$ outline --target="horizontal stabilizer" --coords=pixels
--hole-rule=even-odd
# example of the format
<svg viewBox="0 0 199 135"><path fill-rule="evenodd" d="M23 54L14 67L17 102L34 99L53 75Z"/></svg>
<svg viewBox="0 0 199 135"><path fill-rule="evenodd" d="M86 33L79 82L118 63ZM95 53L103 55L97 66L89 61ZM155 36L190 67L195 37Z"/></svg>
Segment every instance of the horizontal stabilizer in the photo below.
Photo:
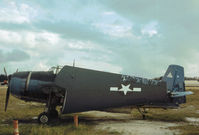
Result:
<svg viewBox="0 0 199 135"><path fill-rule="evenodd" d="M171 93L171 97L175 97L173 98L178 97L183 97L184 96L193 94L194 93L190 91L187 91L183 92L173 92Z"/></svg>

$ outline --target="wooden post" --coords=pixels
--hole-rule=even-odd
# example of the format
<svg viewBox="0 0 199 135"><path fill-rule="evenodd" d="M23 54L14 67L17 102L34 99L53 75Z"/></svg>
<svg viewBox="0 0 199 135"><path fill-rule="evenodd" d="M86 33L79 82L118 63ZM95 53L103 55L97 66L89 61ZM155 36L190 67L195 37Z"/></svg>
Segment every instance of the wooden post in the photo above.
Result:
<svg viewBox="0 0 199 135"><path fill-rule="evenodd" d="M74 121L75 127L78 127L78 115L74 115Z"/></svg>
<svg viewBox="0 0 199 135"><path fill-rule="evenodd" d="M19 135L18 124L18 120L13 120L14 133L14 135Z"/></svg>

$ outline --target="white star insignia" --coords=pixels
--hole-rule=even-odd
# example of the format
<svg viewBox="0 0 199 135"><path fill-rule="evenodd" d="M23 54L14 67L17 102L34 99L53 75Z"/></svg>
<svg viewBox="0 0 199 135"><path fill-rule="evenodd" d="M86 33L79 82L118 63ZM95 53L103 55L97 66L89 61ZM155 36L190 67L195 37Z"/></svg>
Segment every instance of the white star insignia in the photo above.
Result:
<svg viewBox="0 0 199 135"><path fill-rule="evenodd" d="M130 87L130 84L125 86L126 85L121 84L122 88L120 89L119 90L119 91L123 91L125 96L127 93L127 92L131 92L132 90L128 87Z"/></svg>

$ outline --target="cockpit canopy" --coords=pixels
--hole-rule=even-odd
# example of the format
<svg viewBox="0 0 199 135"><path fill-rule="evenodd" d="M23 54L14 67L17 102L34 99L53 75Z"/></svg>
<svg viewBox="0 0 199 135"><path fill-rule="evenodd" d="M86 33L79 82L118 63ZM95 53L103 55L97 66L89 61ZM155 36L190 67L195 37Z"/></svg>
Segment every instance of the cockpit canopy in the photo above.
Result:
<svg viewBox="0 0 199 135"><path fill-rule="evenodd" d="M49 69L49 71L53 71L54 74L58 74L63 67L64 66L57 65L59 66L54 66Z"/></svg>

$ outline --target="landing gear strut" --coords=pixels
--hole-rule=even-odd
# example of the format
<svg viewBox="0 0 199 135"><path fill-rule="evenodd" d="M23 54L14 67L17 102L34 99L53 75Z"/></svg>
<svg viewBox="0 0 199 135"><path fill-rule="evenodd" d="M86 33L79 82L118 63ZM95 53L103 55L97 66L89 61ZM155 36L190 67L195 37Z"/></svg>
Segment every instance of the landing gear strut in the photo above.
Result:
<svg viewBox="0 0 199 135"><path fill-rule="evenodd" d="M48 103L46 104L46 108L44 112L41 113L38 117L38 122L42 124L48 124L49 122L50 121L54 119L57 119L58 117L58 111L56 109L56 100L53 100L53 93L50 93L49 96Z"/></svg>
<svg viewBox="0 0 199 135"><path fill-rule="evenodd" d="M139 106L137 106L138 111L141 113L143 120L147 119L146 118L146 114L147 112L144 107L142 112L142 110L141 110Z"/></svg>

